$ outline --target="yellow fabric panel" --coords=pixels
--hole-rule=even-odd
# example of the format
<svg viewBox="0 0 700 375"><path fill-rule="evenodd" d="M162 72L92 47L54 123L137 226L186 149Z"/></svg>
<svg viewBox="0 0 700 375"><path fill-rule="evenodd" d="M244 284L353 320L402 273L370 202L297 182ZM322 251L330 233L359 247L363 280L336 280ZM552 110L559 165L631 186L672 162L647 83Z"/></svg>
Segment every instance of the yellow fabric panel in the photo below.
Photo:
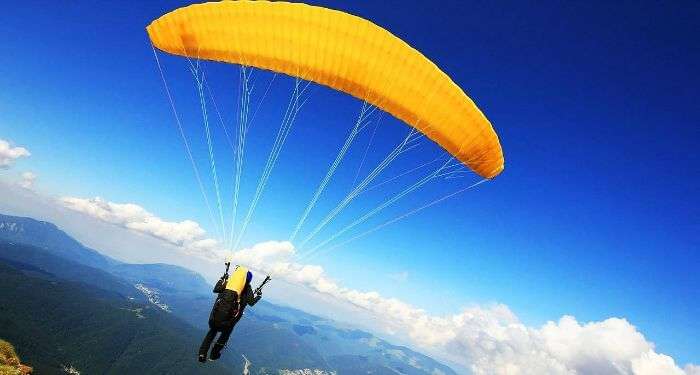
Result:
<svg viewBox="0 0 700 375"><path fill-rule="evenodd" d="M243 1L205 2L177 9L152 22L146 29L155 48L172 54L223 62L240 64L283 73L319 83L352 95L384 110L419 130L480 175L492 179L504 169L504 160L499 140L489 121L466 94L451 79L426 57L386 30L365 19L335 10L299 3L256 1Z"/></svg>
<svg viewBox="0 0 700 375"><path fill-rule="evenodd" d="M230 276L226 285L226 289L231 290L237 292L239 296L240 296L244 288L246 283L248 270L246 267L238 266Z"/></svg>

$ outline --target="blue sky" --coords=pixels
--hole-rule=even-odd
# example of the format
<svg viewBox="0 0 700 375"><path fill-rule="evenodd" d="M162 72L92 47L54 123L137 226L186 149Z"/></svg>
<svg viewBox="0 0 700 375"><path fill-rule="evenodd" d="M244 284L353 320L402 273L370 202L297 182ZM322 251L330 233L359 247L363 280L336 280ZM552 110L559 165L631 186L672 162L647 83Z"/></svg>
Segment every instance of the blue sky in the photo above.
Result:
<svg viewBox="0 0 700 375"><path fill-rule="evenodd" d="M337 279L355 288L377 290L442 314L472 303L505 302L528 324L539 324L569 313L584 321L616 316L629 318L663 352L683 363L700 358L700 324L699 183L700 111L697 94L700 53L696 41L700 7L697 2L619 2L615 4L572 2L476 2L465 6L463 2L330 2L312 2L350 12L375 21L422 51L464 88L491 120L499 134L506 157L506 171L495 180L315 260ZM101 196L114 202L134 202L169 220L195 219L212 231L177 134L144 28L154 17L183 4L176 2L139 4L101 1L67 5L49 2L7 4L1 17L0 137L30 149L33 155L20 166L38 174L42 188L55 194L83 197ZM289 139L245 242L286 238L353 121L361 104L356 100L317 86ZM292 81L278 78L253 126L247 172L254 174L262 164ZM193 140L200 136L193 87L181 61L162 56L167 75ZM426 188L383 215L385 220L469 183L465 180ZM211 66L213 87L221 104L235 101L237 69ZM328 194L342 196L351 183L369 134L363 134ZM376 160L406 131L400 122L386 117L367 161ZM396 173L438 154L439 149L426 144L422 151L398 162ZM387 275L407 272L408 280L398 283ZM263 87L271 75L258 72L258 87ZM224 156L227 145L219 136L216 149ZM205 159L204 144L198 143L197 156ZM371 199L348 213L371 207ZM249 194L255 183L247 180L244 192ZM223 114L233 118L232 107Z"/></svg>

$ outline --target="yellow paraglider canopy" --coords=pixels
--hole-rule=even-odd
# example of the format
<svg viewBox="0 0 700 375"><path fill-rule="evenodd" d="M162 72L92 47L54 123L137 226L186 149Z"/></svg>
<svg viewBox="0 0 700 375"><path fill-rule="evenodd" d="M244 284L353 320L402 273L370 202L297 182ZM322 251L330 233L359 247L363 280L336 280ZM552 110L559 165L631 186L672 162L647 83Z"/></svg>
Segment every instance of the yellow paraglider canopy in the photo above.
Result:
<svg viewBox="0 0 700 375"><path fill-rule="evenodd" d="M175 10L152 22L147 28L152 44L158 49L176 55L244 65L283 73L322 84L347 93L385 110L423 133L484 178L493 178L504 169L504 160L499 140L489 121L466 94L451 79L426 57L386 30L367 20L340 11L298 3L258 1L223 1L192 5Z"/></svg>

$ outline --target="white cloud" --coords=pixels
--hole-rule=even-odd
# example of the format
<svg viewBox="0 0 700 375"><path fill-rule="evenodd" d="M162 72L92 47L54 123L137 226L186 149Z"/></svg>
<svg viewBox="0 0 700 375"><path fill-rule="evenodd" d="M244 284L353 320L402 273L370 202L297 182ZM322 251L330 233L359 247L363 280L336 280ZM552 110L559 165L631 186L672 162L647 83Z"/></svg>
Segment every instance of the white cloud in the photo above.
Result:
<svg viewBox="0 0 700 375"><path fill-rule="evenodd" d="M35 173L29 172L24 172L21 176L21 181L20 179L19 185L23 188L29 190L33 190L37 177Z"/></svg>
<svg viewBox="0 0 700 375"><path fill-rule="evenodd" d="M691 364L687 364L684 370L686 374L689 375L700 375L700 366L695 365Z"/></svg>
<svg viewBox="0 0 700 375"><path fill-rule="evenodd" d="M70 197L64 197L59 200L62 205L74 211L80 212L108 223L115 225L165 241L182 249L187 253L199 255L205 257L220 259L221 257L217 254L219 247L217 241L206 237L206 232L198 223L188 220L177 222L166 221L152 214L139 205L133 204L120 204L106 201L100 198L86 199Z"/></svg>
<svg viewBox="0 0 700 375"><path fill-rule="evenodd" d="M11 167L15 160L24 157L28 157L31 155L29 151L22 147L13 147L7 140L0 139L0 169L6 169Z"/></svg>
<svg viewBox="0 0 700 375"><path fill-rule="evenodd" d="M397 299L384 297L377 292L353 290L342 286L326 275L323 267L295 262L296 251L292 243L284 241L268 241L232 253L230 260L267 273L291 283L305 286L316 292L364 310L371 314L387 333L405 336L417 346L466 368L476 375L487 374L519 375L536 374L578 374L583 375L630 374L641 375L672 374L699 375L700 371L696 365L688 365L682 370L670 356L655 352L654 346L634 326L624 319L611 318L598 322L581 323L571 316L563 316L557 321L551 321L540 327L526 327L506 305L476 306L467 308L454 315L436 316ZM226 253L219 248L219 243L207 237L200 225L193 221L169 222L157 217L136 204L116 204L99 199L61 198L62 205L103 221L165 241L191 254L214 261L220 261Z"/></svg>
<svg viewBox="0 0 700 375"><path fill-rule="evenodd" d="M648 350L639 357L632 360L631 366L633 374L648 375L664 374L671 375L685 375L686 372L677 367L673 359L666 355L657 353L652 350ZM692 374L689 371L688 374Z"/></svg>

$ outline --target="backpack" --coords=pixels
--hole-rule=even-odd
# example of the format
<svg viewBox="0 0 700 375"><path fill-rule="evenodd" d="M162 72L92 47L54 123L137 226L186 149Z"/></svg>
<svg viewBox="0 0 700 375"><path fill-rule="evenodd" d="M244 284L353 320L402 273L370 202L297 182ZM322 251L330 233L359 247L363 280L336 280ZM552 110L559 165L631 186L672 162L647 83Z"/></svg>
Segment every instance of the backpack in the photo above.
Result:
<svg viewBox="0 0 700 375"><path fill-rule="evenodd" d="M239 296L237 292L227 289L218 294L217 298L214 304L210 315L209 322L214 328L221 329L228 328L234 324L239 310Z"/></svg>

